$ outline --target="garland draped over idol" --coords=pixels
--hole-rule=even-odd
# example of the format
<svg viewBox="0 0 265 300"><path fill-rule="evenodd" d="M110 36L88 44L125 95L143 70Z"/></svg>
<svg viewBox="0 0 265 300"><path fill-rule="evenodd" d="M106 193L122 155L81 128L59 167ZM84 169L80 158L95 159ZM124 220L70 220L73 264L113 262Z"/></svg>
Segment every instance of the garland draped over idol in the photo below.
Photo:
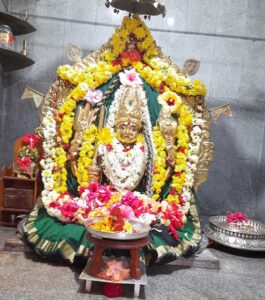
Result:
<svg viewBox="0 0 265 300"><path fill-rule="evenodd" d="M116 29L106 49L101 55L101 59L96 63L86 64L82 69L74 68L68 65L60 66L57 72L59 78L72 85L72 89L65 101L60 107L56 107L56 94L53 98L53 103L43 120L44 143L43 141L44 157L41 162L44 187L42 194L43 203L49 214L64 222L76 222L82 224L90 217L108 215L116 206L123 210L124 217L133 217L149 224L162 224L166 225L174 238L179 239L176 230L184 226L193 196L192 190L201 141L203 121L201 111L192 110L183 99L188 96L206 96L206 87L198 80L193 81L177 72L176 68L159 57L159 49L145 24L137 15L132 18L125 17L121 27ZM96 106L100 107L103 103L102 97L97 97L98 87L107 82L115 75L125 70L125 76L128 68L137 74L159 93L158 100L164 110L176 117L178 123L175 150L173 175L171 179L169 193L161 200L161 193L166 183L165 179L167 164L166 143L158 124L153 129L150 123L147 128L150 132L151 140L150 144L154 155L153 170L151 186L152 192L151 197L139 192L118 191L111 186L103 185L96 183L88 184L89 174L88 170L92 162L96 146L107 153L106 157L111 159L112 151L118 151L120 146L111 129L115 110L115 99L110 111L107 127L100 130L93 124L84 133L80 147L79 152L71 155L68 151L74 132L74 113L79 102L92 95ZM72 158L77 160L77 176L79 196L75 198L67 189L67 164ZM143 149L147 147L140 136L134 147L136 155ZM143 114L147 108L143 100ZM137 47L132 49L129 44L133 44ZM146 155L141 159L146 161Z"/></svg>

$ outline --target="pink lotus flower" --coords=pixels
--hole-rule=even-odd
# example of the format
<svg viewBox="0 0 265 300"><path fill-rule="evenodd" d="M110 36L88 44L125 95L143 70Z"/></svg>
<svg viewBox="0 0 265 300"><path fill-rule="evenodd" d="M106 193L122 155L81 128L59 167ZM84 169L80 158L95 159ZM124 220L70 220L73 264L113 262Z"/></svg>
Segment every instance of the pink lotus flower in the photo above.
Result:
<svg viewBox="0 0 265 300"><path fill-rule="evenodd" d="M111 207L110 211L110 215L118 217L121 217L127 219L135 219L136 217L132 208L132 207L125 205L123 205L119 203L120 204L115 204Z"/></svg>
<svg viewBox="0 0 265 300"><path fill-rule="evenodd" d="M142 83L141 79L139 75L134 68L130 70L125 70L125 72L123 73L119 73L120 80L123 85L132 86L142 85Z"/></svg>

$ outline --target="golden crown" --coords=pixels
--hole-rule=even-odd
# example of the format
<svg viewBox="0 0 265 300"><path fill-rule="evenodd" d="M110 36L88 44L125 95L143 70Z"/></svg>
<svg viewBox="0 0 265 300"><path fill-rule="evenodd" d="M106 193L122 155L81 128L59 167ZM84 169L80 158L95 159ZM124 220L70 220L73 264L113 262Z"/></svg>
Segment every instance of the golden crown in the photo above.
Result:
<svg viewBox="0 0 265 300"><path fill-rule="evenodd" d="M135 123L140 127L141 127L142 118L141 107L142 105L140 97L139 88L127 86L124 91L121 97L116 115L115 121L115 125L119 125L122 122L131 121Z"/></svg>

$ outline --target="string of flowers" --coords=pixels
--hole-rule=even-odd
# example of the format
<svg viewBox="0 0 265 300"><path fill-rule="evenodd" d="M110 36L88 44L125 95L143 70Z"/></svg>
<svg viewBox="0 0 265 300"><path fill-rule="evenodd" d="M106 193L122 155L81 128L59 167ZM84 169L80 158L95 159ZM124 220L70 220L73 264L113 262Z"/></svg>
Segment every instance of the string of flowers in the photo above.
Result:
<svg viewBox="0 0 265 300"><path fill-rule="evenodd" d="M188 155L189 145L189 129L191 125L193 120L192 116L187 107L179 96L173 92L164 92L163 94L159 95L158 100L165 110L173 114L178 114L177 140L177 152L175 156L175 173L172 177L171 189L169 194L166 199L168 202L172 202L179 203L183 201L182 191L186 181L186 172L187 168L186 163Z"/></svg>
<svg viewBox="0 0 265 300"><path fill-rule="evenodd" d="M89 179L89 167L90 167L95 150L95 146L94 144L96 139L97 133L97 128L95 125L91 125L85 132L83 136L83 140L80 151L77 166L77 170L76 174L78 182L80 187L86 187Z"/></svg>
<svg viewBox="0 0 265 300"><path fill-rule="evenodd" d="M58 147L55 150L55 156L53 157L54 161L54 168L53 170L55 171L53 176L54 182L54 190L59 193L63 193L67 191L67 187L66 183L67 177L67 172L65 168L66 158L66 153L62 148Z"/></svg>
<svg viewBox="0 0 265 300"><path fill-rule="evenodd" d="M166 166L166 144L158 126L154 126L153 136L153 140L155 149L154 166L154 174L152 188L154 193L153 195L153 199L158 200L160 196L161 190L164 184L165 184Z"/></svg>

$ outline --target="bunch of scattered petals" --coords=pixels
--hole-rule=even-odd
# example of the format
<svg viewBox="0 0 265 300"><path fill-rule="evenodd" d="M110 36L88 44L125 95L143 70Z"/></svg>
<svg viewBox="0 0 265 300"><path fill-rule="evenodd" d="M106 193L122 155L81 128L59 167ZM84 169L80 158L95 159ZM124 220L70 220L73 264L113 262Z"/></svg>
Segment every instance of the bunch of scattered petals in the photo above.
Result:
<svg viewBox="0 0 265 300"><path fill-rule="evenodd" d="M237 212L233 213L232 212L228 212L226 215L226 223L233 223L248 222L248 216L245 214L241 212Z"/></svg>

